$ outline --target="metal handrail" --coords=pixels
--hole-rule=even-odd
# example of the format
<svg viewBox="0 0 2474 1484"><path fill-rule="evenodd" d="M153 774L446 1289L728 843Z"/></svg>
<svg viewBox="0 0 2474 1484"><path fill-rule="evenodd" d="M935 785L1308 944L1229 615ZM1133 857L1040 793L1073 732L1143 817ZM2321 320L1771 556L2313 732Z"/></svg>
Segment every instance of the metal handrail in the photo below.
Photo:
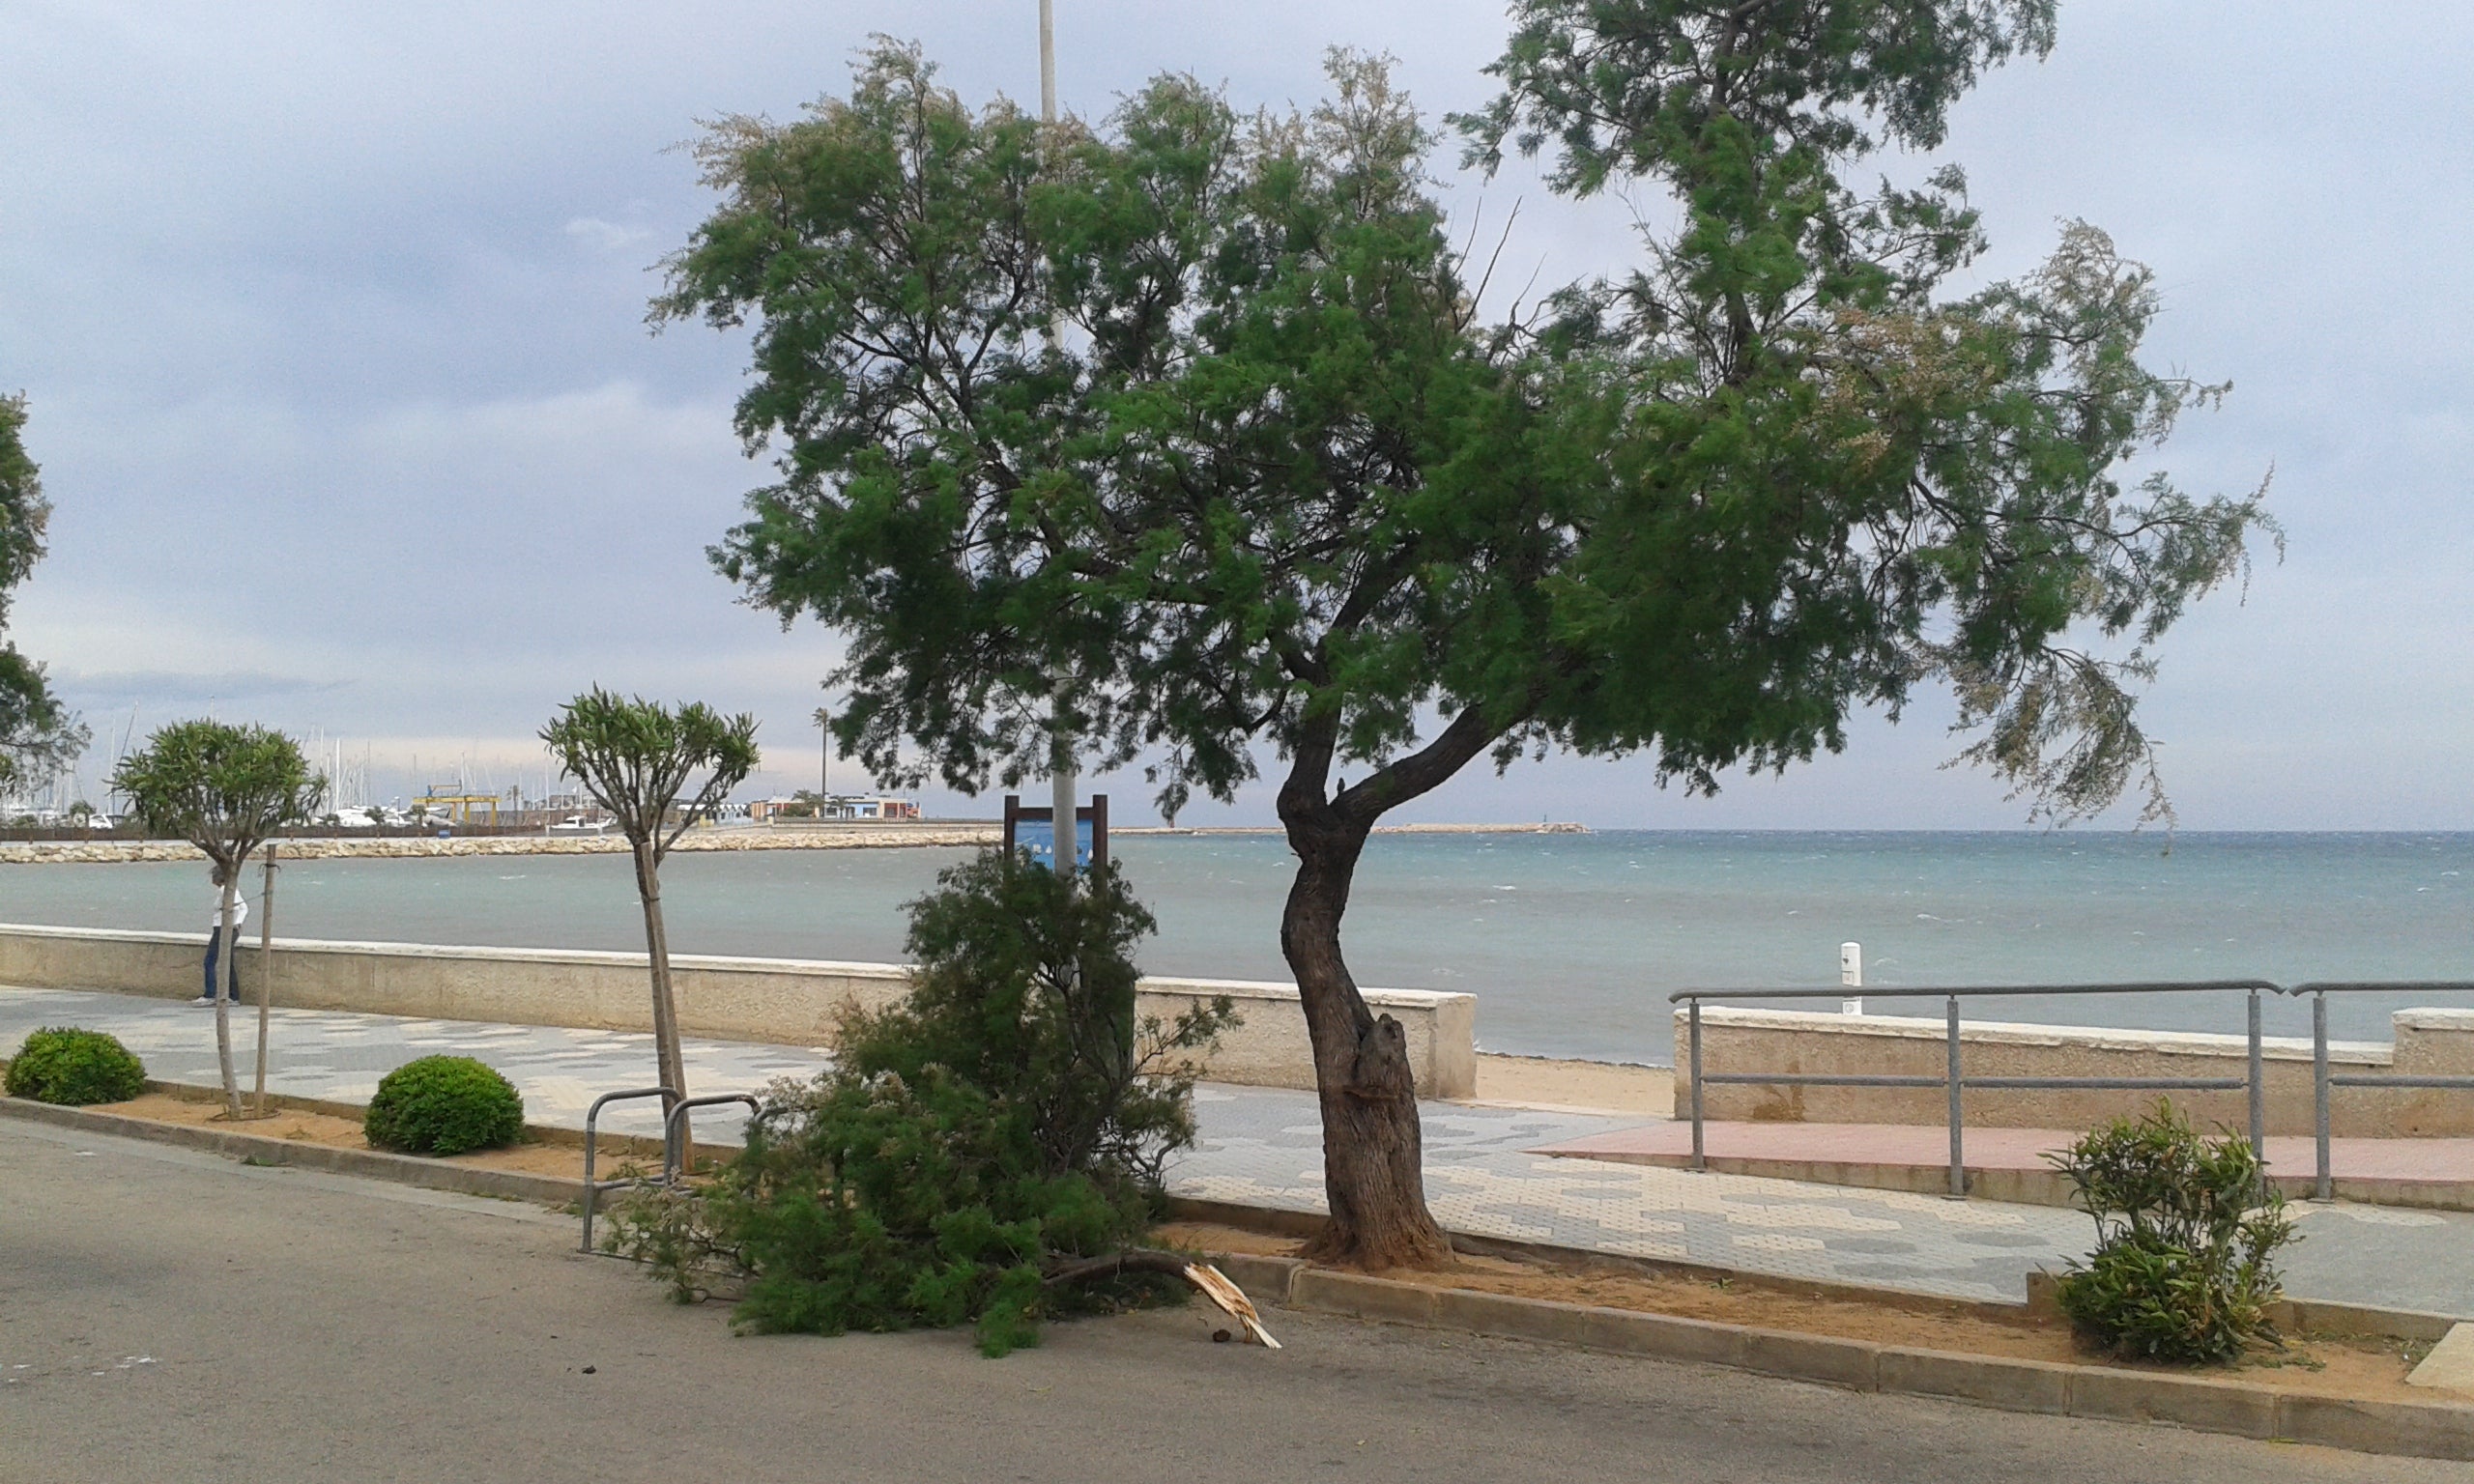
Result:
<svg viewBox="0 0 2474 1484"><path fill-rule="evenodd" d="M2327 994L2373 992L2399 994L2474 992L2474 981L2413 981L2409 982L2316 982L2299 985L2283 991L2291 996L2313 996L2316 1171L2315 1200L2333 1200L2331 1139L2331 1095L2333 1087L2442 1088L2474 1088L2474 1075L2331 1074L2327 1022Z"/></svg>
<svg viewBox="0 0 2474 1484"><path fill-rule="evenodd" d="M603 1189L618 1187L635 1182L622 1180L595 1183L594 1177L596 1124L602 1107L614 1101L654 1097L676 1097L676 1091L666 1085L610 1093L600 1096L590 1105L584 1130L584 1156L581 1252L592 1253L591 1233L598 1193Z"/></svg>
<svg viewBox="0 0 2474 1484"><path fill-rule="evenodd" d="M737 1093L707 1096L682 1099L670 1106L665 1118L664 1144L664 1184L675 1184L683 1171L678 1169L680 1148L677 1134L682 1116L694 1108L732 1103L744 1103L754 1115L762 1112L762 1105L753 1095Z"/></svg>
<svg viewBox="0 0 2474 1484"><path fill-rule="evenodd" d="M1704 1090L1706 1083L1813 1086L1945 1087L1949 1148L1948 1197L1966 1199L1963 1097L1965 1089L2035 1089L2247 1090L2249 1135L2254 1154L2264 1157L2265 1119L2260 994L2286 992L2272 981L2241 979L2216 981L1887 989L1866 986L1866 998L1939 998L1945 1002L1945 1070L1942 1076L1821 1073L1704 1073L1701 1010L1705 1002L1845 999L1846 989L1683 989L1670 994L1669 1002L1687 1005L1691 1084L1692 1169L1707 1172ZM2029 1077L1966 1077L1963 1069L1959 1006L1963 998L2178 992L2237 991L2247 995L2247 1076L2240 1078ZM2324 1063L2324 1013L2319 1058Z"/></svg>

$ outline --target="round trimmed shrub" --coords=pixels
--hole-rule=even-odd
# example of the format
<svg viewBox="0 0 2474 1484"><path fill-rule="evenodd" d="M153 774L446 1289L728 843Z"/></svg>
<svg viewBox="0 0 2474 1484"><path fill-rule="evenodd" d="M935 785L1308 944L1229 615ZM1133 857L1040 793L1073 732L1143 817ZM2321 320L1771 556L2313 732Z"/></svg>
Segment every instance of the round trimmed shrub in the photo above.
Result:
<svg viewBox="0 0 2474 1484"><path fill-rule="evenodd" d="M522 1097L504 1077L489 1066L467 1056L433 1055L418 1059L394 1070L381 1081L365 1114L364 1132L372 1147L413 1154L446 1156L512 1144L521 1135L524 1122Z"/></svg>
<svg viewBox="0 0 2474 1484"><path fill-rule="evenodd" d="M137 1097L145 1091L145 1072L139 1058L109 1034L78 1028L42 1028L30 1034L7 1069L7 1095L54 1104L78 1105L123 1101Z"/></svg>

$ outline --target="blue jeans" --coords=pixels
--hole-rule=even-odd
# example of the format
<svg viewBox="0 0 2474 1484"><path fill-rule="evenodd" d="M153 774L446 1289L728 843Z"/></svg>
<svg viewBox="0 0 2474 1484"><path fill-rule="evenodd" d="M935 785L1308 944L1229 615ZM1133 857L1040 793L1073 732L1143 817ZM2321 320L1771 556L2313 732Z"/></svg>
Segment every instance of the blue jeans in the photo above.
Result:
<svg viewBox="0 0 2474 1484"><path fill-rule="evenodd" d="M223 937L220 928L211 930L204 964L204 997L211 999L216 995L216 968ZM225 967L226 999L237 1005L240 999L238 981L236 953L232 963Z"/></svg>

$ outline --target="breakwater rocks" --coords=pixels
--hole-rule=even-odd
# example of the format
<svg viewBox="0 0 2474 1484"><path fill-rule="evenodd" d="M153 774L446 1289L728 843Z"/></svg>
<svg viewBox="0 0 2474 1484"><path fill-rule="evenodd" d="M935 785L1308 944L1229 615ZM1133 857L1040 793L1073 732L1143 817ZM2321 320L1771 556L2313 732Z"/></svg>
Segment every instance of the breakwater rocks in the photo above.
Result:
<svg viewBox="0 0 2474 1484"><path fill-rule="evenodd" d="M1377 835L1589 835L1593 831L1581 822L1542 822L1529 823L1409 823L1375 826L1370 833ZM1219 827L1137 826L1111 828L1111 836L1280 836L1286 834L1281 826L1223 826Z"/></svg>
<svg viewBox="0 0 2474 1484"><path fill-rule="evenodd" d="M683 851L982 846L997 843L1002 827L992 822L920 825L696 830L680 838L674 849ZM291 859L396 858L625 853L629 846L622 837L607 835L595 837L498 836L433 838L287 838L280 842L280 856ZM203 860L202 852L183 841L101 841L98 842L0 842L0 864L97 864Z"/></svg>

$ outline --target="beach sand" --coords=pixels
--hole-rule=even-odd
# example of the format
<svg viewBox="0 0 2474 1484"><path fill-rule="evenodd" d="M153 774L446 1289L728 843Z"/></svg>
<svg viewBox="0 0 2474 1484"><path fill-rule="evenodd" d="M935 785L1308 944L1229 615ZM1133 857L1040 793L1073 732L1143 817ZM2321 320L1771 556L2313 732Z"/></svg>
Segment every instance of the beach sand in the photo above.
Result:
<svg viewBox="0 0 2474 1484"><path fill-rule="evenodd" d="M1673 1115L1674 1074L1670 1070L1628 1064L1480 1053L1477 1058L1477 1097L1467 1100L1482 1104L1631 1114L1665 1120Z"/></svg>

